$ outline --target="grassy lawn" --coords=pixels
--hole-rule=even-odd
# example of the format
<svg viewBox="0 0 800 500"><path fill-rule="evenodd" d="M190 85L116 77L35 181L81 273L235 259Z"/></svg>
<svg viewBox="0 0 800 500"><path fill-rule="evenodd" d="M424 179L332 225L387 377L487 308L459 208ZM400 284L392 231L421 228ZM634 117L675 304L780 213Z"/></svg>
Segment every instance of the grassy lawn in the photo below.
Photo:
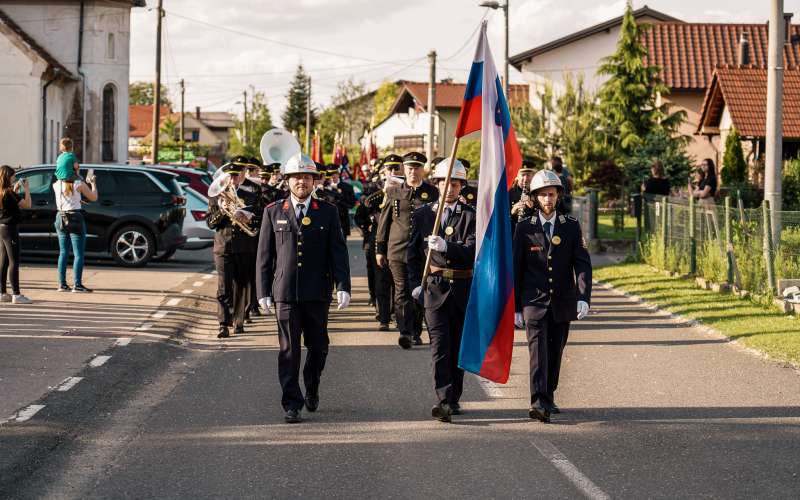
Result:
<svg viewBox="0 0 800 500"><path fill-rule="evenodd" d="M609 214L598 215L598 238L601 239L626 240L634 240L635 238L636 219L626 214L624 217L624 229L620 231L615 230L613 222L613 215Z"/></svg>
<svg viewBox="0 0 800 500"><path fill-rule="evenodd" d="M649 266L641 264L622 264L596 269L593 273L595 279L608 283L622 290L639 296L648 301L674 313L698 320L746 346L759 350L776 359L800 363L800 320L777 312L730 294L721 294L697 288L693 280L672 278L653 272Z"/></svg>

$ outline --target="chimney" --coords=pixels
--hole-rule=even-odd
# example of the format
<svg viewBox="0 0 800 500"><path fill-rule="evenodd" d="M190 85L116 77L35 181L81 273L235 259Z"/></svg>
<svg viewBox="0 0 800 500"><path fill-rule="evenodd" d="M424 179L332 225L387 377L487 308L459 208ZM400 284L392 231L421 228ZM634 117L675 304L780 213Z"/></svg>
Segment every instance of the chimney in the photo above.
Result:
<svg viewBox="0 0 800 500"><path fill-rule="evenodd" d="M750 62L749 33L743 31L740 36L739 44L738 48L737 65L740 68L748 66Z"/></svg>
<svg viewBox="0 0 800 500"><path fill-rule="evenodd" d="M195 112L195 116L197 120L200 120L201 114L201 108L198 106L196 106Z"/></svg>
<svg viewBox="0 0 800 500"><path fill-rule="evenodd" d="M793 16L793 13L783 13L784 21L784 25L785 43L790 44L792 39L791 28L791 20Z"/></svg>

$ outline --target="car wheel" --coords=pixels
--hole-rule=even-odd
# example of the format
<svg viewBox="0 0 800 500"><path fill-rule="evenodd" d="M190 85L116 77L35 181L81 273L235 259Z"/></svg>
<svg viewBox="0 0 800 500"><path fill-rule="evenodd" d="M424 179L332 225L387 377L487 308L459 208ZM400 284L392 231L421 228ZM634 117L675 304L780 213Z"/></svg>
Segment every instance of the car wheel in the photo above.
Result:
<svg viewBox="0 0 800 500"><path fill-rule="evenodd" d="M153 237L149 231L142 227L132 225L123 227L115 233L111 243L111 252L113 257L118 264L127 267L140 267L146 265L152 258L155 252L155 242Z"/></svg>

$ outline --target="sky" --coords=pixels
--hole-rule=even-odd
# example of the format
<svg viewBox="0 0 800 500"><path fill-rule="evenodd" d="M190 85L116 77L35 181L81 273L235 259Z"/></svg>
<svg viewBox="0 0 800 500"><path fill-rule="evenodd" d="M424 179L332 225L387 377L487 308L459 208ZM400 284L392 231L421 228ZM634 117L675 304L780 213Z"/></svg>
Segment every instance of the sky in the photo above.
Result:
<svg viewBox="0 0 800 500"><path fill-rule="evenodd" d="M437 51L437 80L450 77L456 82L465 82L475 49L478 26L487 18L489 43L498 65L503 59L503 11L479 7L480 0L162 0L166 13L163 23L162 81L167 85L173 102L179 105L179 79L186 80L186 109L230 111L242 115L242 92L252 88L265 94L276 126L286 105L286 94L298 63L302 63L312 78L313 104L318 108L328 105L338 82L351 78L373 90L385 80L429 80L428 51ZM510 0L510 56L622 14L626 0ZM766 0L634 0L634 8L646 6L689 22L767 22L770 3ZM154 79L156 0L147 0L148 7L133 9L131 25L131 81ZM795 23L800 17L800 0L784 0L784 11L797 13ZM511 83L522 82L520 73L511 67Z"/></svg>

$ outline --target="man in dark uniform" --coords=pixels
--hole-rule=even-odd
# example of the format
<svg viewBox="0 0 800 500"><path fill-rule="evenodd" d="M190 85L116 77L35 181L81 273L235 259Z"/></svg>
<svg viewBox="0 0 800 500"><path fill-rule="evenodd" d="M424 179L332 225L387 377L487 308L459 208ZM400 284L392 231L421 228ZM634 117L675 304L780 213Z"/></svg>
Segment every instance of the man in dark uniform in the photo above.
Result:
<svg viewBox="0 0 800 500"><path fill-rule="evenodd" d="M461 190L460 198L464 202L474 208L476 207L477 199L477 188L472 186L467 182L465 181ZM458 162L459 160L468 173L471 165L469 161L462 158L458 158Z"/></svg>
<svg viewBox="0 0 800 500"><path fill-rule="evenodd" d="M230 327L234 325L234 333L242 333L246 310L250 297L250 287L252 283L254 256L257 249L258 238L249 235L239 226L235 224L227 212L220 207L220 203L227 205L229 201L222 199L231 194L229 189L224 189L221 194L209 198L208 215L206 221L209 228L215 231L213 252L215 265L218 275L218 288L217 292L219 329L218 338L226 338L230 336ZM246 196L246 192L242 191L240 196L238 191L245 177L240 166L230 163L222 167L225 179L218 181L222 184L230 182L233 187L235 197ZM241 224L257 230L257 226L250 225L255 213L250 205L242 209L236 209L232 217Z"/></svg>
<svg viewBox="0 0 800 500"><path fill-rule="evenodd" d="M571 321L584 318L588 313L591 293L592 275L591 261L577 219L556 213L556 207L563 190L559 177L551 170L541 170L534 176L531 187L536 206L535 216L519 221L515 231L513 249L515 281L515 324L526 329L530 358L530 382L531 398L530 417L549 423L551 413L560 413L553 397L559 381L562 354L567 341Z"/></svg>
<svg viewBox="0 0 800 500"><path fill-rule="evenodd" d="M380 331L389 331L389 323L391 318L392 280L388 267L378 267L376 261L375 239L379 217L384 198L384 190L378 190L363 199L356 212L356 221L364 236L363 244L367 263L368 280L370 284L371 295L376 311Z"/></svg>
<svg viewBox="0 0 800 500"><path fill-rule="evenodd" d="M278 370L286 423L301 422L300 411L304 405L311 413L318 409L320 380L328 352L329 339L327 333L328 313L334 284L339 310L349 306L351 289L348 250L339 223L338 211L334 205L311 197L315 179L319 174L313 161L306 155L299 154L287 160L284 169L291 195L285 199L272 204L265 209L261 227L257 258L257 281L259 302L269 314L275 308L280 346ZM305 398L300 387L299 376L301 357L301 335L308 351L303 372Z"/></svg>
<svg viewBox="0 0 800 500"><path fill-rule="evenodd" d="M262 196L262 203L266 206L273 202L283 198L283 193L269 182L273 172L281 165L273 163L273 164L260 165L259 176L261 180Z"/></svg>
<svg viewBox="0 0 800 500"><path fill-rule="evenodd" d="M376 261L379 267L389 266L393 279L395 288L394 299L395 313L400 335L398 342L403 349L410 349L414 344L421 345L422 317L422 309L412 298L408 285L407 262L407 247L411 232L411 213L418 208L437 199L438 195L437 189L423 180L423 168L427 160L422 153L414 152L406 154L402 159L405 180L401 185L394 184L385 188L386 195L381 213L376 236ZM398 163L398 155L390 155L384 160L384 164Z"/></svg>
<svg viewBox="0 0 800 500"><path fill-rule="evenodd" d="M460 191L467 180L467 172L460 160L454 163L449 186L445 182L450 161L445 159L436 166L432 179L437 181L440 192L444 194L445 207L439 227L435 227L435 216L440 201L417 209L412 216L412 235L408 247L408 269L410 286L414 287L412 295L424 304L425 318L431 342L434 382L438 402L432 409L432 418L449 423L452 414L461 414L459 401L463 391L464 372L458 365L459 353L463 327L472 281L476 239L476 215L474 209L458 199ZM428 251L431 255L430 273L424 286L421 279Z"/></svg>
<svg viewBox="0 0 800 500"><path fill-rule="evenodd" d="M509 200L511 208L512 234L517 223L522 219L533 216L533 201L529 193L529 189L531 181L536 171L535 164L532 160L525 159L509 192Z"/></svg>
<svg viewBox="0 0 800 500"><path fill-rule="evenodd" d="M350 217L349 214L351 209L355 207L356 201L353 186L341 179L338 165L332 164L328 166L328 175L331 187L337 194L337 206L340 216L340 221L345 237L349 236L351 231Z"/></svg>
<svg viewBox="0 0 800 500"><path fill-rule="evenodd" d="M234 158L232 163L240 167L246 176L236 191L238 195L253 214L249 227L256 229L260 227L262 214L266 205L263 198L263 193L260 176L261 161L255 157L238 156ZM248 266L254 271L250 273L249 294L248 302L245 311L245 323L252 323L251 316L260 316L256 293L255 276L255 251L246 254L251 261ZM257 246L257 237L254 238Z"/></svg>

